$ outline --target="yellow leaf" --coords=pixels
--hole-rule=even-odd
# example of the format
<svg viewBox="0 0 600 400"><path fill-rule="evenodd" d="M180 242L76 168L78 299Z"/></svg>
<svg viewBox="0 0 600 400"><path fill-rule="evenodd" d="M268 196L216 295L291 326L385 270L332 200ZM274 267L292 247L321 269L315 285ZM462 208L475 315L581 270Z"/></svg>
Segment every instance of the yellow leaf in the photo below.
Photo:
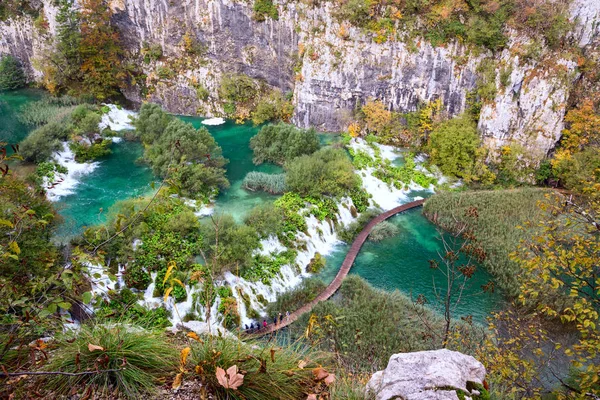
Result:
<svg viewBox="0 0 600 400"><path fill-rule="evenodd" d="M182 281L176 278L174 278L173 281L174 282L180 285L181 287L185 288L185 286L182 282Z"/></svg>
<svg viewBox="0 0 600 400"><path fill-rule="evenodd" d="M104 351L104 348L100 346L91 344L92 343L88 343L88 350L91 352L93 352L97 350L102 351Z"/></svg>
<svg viewBox="0 0 600 400"><path fill-rule="evenodd" d="M190 332L186 335L189 337L197 341L202 342L203 342L195 332Z"/></svg>
<svg viewBox="0 0 600 400"><path fill-rule="evenodd" d="M10 241L8 248L9 246L10 251L15 254L18 255L21 253L20 247L18 246L17 242L13 241L11 243Z"/></svg>
<svg viewBox="0 0 600 400"><path fill-rule="evenodd" d="M163 280L163 285L166 283L173 269L175 268L176 264L174 263L169 263L168 269L167 270L165 274L165 276Z"/></svg>
<svg viewBox="0 0 600 400"><path fill-rule="evenodd" d="M191 350L191 348L189 347L187 347L181 350L180 359L181 365L184 366L187 362L187 358Z"/></svg>
<svg viewBox="0 0 600 400"><path fill-rule="evenodd" d="M170 294L173 289L173 287L170 287L166 289L164 296L164 302L166 302Z"/></svg>
<svg viewBox="0 0 600 400"><path fill-rule="evenodd" d="M172 385L172 388L177 391L181 386L183 378L183 373L178 373L175 378Z"/></svg>

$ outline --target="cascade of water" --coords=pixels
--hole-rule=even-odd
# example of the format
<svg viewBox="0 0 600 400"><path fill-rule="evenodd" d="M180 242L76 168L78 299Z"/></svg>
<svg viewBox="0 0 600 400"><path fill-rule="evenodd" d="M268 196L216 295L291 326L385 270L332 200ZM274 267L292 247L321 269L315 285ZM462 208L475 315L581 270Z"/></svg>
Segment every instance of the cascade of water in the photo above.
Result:
<svg viewBox="0 0 600 400"><path fill-rule="evenodd" d="M67 173L55 173L55 177L54 182L49 182L48 178L44 178L44 187L46 187L46 192L47 198L51 201L58 201L61 197L73 194L75 188L78 184L81 176L89 174L97 168L99 164L98 162L86 163L79 163L75 161L75 155L69 147L66 141L62 145L63 149L53 154L54 161L67 169Z"/></svg>
<svg viewBox="0 0 600 400"><path fill-rule="evenodd" d="M99 127L101 129L108 127L114 131L133 130L132 119L136 117L137 113L133 111L127 110L120 108L116 105L112 104L105 104L104 106L109 108L109 111L103 115Z"/></svg>

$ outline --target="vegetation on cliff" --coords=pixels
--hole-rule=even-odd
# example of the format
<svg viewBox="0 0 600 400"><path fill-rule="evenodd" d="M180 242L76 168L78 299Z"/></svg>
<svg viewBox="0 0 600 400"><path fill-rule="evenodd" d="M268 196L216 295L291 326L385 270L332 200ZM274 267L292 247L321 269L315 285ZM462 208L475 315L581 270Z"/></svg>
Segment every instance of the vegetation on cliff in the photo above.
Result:
<svg viewBox="0 0 600 400"><path fill-rule="evenodd" d="M0 58L0 91L7 90L13 90L25 86L26 80L22 66L19 61L10 55L5 55Z"/></svg>

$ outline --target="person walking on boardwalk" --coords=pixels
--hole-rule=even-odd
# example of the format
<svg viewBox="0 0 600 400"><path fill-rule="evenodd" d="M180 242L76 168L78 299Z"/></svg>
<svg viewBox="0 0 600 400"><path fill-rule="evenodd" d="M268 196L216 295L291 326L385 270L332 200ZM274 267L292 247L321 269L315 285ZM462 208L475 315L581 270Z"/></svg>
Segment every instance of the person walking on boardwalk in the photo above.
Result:
<svg viewBox="0 0 600 400"><path fill-rule="evenodd" d="M283 315L280 311L279 316L279 323L280 325L283 321Z"/></svg>
<svg viewBox="0 0 600 400"><path fill-rule="evenodd" d="M286 321L289 322L290 312L288 311L286 311Z"/></svg>
<svg viewBox="0 0 600 400"><path fill-rule="evenodd" d="M266 329L268 324L267 323L266 319L264 320L263 321L263 328L265 328Z"/></svg>

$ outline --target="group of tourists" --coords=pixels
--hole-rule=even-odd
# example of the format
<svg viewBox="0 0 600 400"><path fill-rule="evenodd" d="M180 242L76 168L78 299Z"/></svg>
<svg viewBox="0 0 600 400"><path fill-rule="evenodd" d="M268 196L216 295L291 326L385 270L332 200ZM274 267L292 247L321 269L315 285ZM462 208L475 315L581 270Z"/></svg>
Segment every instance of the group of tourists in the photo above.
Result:
<svg viewBox="0 0 600 400"><path fill-rule="evenodd" d="M245 328L246 333L252 333L257 332L263 329L265 330L268 328L269 324L268 320L272 320L274 325L276 326L283 323L284 314L280 312L280 313L272 318L264 319L262 323L262 328L259 322L256 323L252 322L249 327L246 323ZM286 321L289 321L290 316L290 312L286 311L285 315Z"/></svg>

